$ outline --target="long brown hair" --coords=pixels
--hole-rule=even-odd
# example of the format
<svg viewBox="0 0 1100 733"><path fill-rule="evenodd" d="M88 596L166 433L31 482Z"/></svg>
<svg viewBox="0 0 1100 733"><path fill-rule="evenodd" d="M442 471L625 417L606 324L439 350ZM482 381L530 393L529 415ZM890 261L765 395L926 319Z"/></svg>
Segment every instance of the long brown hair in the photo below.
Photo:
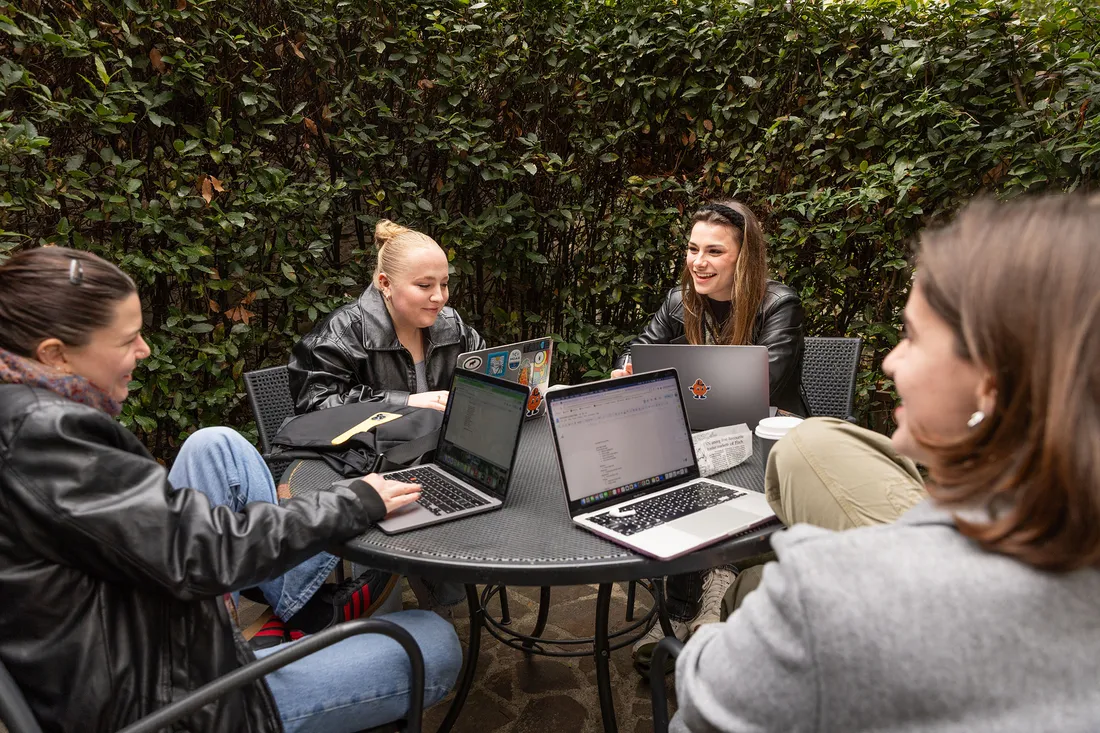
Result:
<svg viewBox="0 0 1100 733"><path fill-rule="evenodd" d="M0 266L0 347L25 358L35 358L38 345L48 338L56 338L71 346L82 346L88 343L93 332L111 324L117 303L137 291L134 281L117 267L91 253L59 247L40 247L16 254Z"/></svg>
<svg viewBox="0 0 1100 733"><path fill-rule="evenodd" d="M725 345L747 345L752 343L756 315L766 291L766 271L765 238L758 219L744 204L734 200L715 202L715 209L704 207L691 216L691 224L705 222L730 227L740 248L735 268L735 275L731 301L731 313L718 336L718 343ZM690 344L705 344L705 321L706 297L696 292L690 272L685 265L681 275L681 290L684 313L685 336ZM735 214L734 218L720 212L721 208L731 209ZM735 221L738 214L741 221Z"/></svg>
<svg viewBox="0 0 1100 733"><path fill-rule="evenodd" d="M935 459L928 490L933 499L950 508L985 508L989 521L956 518L960 531L986 548L1044 570L1065 571L1100 565L1100 200L1077 195L1017 199L1003 204L982 200L967 207L950 226L922 234L916 276L931 307L954 330L959 354L987 370L996 386L995 408L959 441L944 441L930 435L914 435Z"/></svg>

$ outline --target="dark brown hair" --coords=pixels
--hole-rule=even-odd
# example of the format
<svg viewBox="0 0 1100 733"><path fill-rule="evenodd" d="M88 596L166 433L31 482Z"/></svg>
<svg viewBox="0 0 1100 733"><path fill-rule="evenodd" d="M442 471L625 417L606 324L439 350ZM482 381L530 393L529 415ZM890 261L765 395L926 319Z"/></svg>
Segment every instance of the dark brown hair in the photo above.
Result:
<svg viewBox="0 0 1100 733"><path fill-rule="evenodd" d="M20 252L0 266L0 347L23 357L35 359L37 346L47 338L58 338L67 345L82 346L88 342L92 332L110 325L114 317L115 304L137 291L134 281L117 267L91 253L58 247L43 247Z"/></svg>
<svg viewBox="0 0 1100 733"><path fill-rule="evenodd" d="M996 387L995 408L961 440L950 442L928 435L914 435L936 459L928 489L932 497L950 509L985 507L989 521L956 519L960 531L986 548L1044 570L1065 571L1100 565L1100 201L1079 195L1020 198L1004 204L983 200L968 206L948 227L922 233L916 278L930 306L954 331L960 355L988 371Z"/></svg>
<svg viewBox="0 0 1100 733"><path fill-rule="evenodd" d="M765 239L760 223L748 207L734 200L715 202L718 208L732 209L734 213L740 215L742 222L733 221L729 216L705 207L696 212L691 219L691 225L701 222L723 225L731 229L740 248L736 264L731 303L731 315L718 336L718 343L725 345L751 345L756 315L765 295L767 274L766 270ZM684 328L688 342L692 344L705 344L704 326L705 298L695 290L691 274L685 265L681 275L681 291L684 310Z"/></svg>

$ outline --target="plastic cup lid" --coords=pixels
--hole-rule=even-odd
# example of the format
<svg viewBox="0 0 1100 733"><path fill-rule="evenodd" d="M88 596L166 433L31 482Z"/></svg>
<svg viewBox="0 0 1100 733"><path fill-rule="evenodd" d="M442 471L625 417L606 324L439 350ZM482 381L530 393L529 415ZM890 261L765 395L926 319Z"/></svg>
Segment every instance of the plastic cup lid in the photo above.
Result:
<svg viewBox="0 0 1100 733"><path fill-rule="evenodd" d="M802 422L802 418L783 416L775 416L760 420L755 430L757 436L765 439L776 440L783 437L792 429Z"/></svg>

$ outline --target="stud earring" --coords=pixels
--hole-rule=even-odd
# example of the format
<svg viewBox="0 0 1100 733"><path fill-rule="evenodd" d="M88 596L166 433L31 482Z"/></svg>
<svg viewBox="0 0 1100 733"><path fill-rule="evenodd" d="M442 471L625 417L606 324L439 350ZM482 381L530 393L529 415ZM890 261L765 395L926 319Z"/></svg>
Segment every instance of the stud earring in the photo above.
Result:
<svg viewBox="0 0 1100 733"><path fill-rule="evenodd" d="M968 427L972 429L979 425L986 417L985 413L980 410L976 410L970 417L967 422Z"/></svg>

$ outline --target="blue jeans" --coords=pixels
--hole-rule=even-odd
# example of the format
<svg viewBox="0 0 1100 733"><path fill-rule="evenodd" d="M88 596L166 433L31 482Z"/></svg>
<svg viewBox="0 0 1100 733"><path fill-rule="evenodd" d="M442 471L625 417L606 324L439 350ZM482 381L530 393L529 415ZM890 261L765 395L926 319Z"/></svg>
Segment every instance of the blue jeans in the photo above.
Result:
<svg viewBox="0 0 1100 733"><path fill-rule="evenodd" d="M389 638L378 635L354 636L291 664L266 676L287 733L314 731L321 733L349 733L391 722L407 715L409 699L409 661L402 648ZM239 508L253 501L277 502L276 489L267 466L254 447L232 429L218 427L199 430L185 441L168 478L176 489L188 487L201 491L215 504ZM406 628L416 640L425 659L425 706L442 700L453 686L462 664L462 650L452 625L432 612L406 611L389 615L385 618ZM259 587L277 615L285 619L294 614L325 580L339 559L324 552ZM261 658L281 647L255 652Z"/></svg>
<svg viewBox="0 0 1100 733"><path fill-rule="evenodd" d="M229 428L215 427L198 430L184 442L168 476L169 481L175 489L192 488L205 494L213 506L223 505L240 512L246 504L259 501L277 504L276 488L268 467L256 449L237 432ZM327 553L320 553L291 569L281 576L258 586L276 616L284 620L291 618L320 587L339 562L339 558Z"/></svg>
<svg viewBox="0 0 1100 733"><path fill-rule="evenodd" d="M350 733L400 719L406 715L409 707L409 662L404 650L388 637L368 634L349 638L267 675L265 679L274 696L286 733ZM453 688L462 664L462 651L453 627L438 615L429 611L411 610L384 616L386 620L401 625L415 637L425 659L425 707L438 702ZM256 651L257 657L263 657L282 647Z"/></svg>

